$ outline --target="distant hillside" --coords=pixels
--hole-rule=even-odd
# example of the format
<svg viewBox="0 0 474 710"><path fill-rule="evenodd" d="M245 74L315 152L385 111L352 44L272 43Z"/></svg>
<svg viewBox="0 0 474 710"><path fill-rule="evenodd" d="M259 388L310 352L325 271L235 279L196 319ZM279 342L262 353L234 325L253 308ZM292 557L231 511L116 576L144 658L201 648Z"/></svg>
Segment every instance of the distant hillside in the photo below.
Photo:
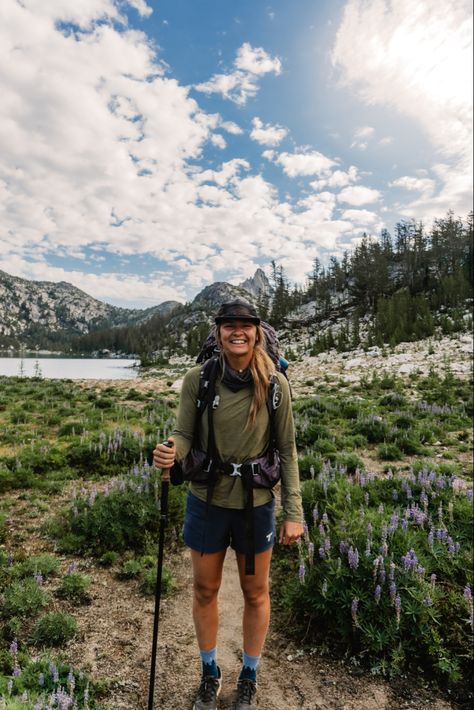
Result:
<svg viewBox="0 0 474 710"><path fill-rule="evenodd" d="M0 347L38 347L59 349L68 344L72 337L87 334L95 330L147 320L158 312L168 316L178 302L167 302L145 311L120 308L99 301L71 284L63 282L32 281L16 277L0 271Z"/></svg>

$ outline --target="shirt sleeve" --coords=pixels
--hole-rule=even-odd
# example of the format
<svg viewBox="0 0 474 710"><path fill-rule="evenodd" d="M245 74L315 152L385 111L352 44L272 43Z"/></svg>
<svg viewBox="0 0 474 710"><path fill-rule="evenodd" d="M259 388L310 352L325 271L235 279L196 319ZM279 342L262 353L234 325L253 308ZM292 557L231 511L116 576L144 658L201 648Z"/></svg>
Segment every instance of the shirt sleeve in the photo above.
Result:
<svg viewBox="0 0 474 710"><path fill-rule="evenodd" d="M196 404L198 395L199 385L200 367L195 367L188 371L184 377L179 402L176 424L172 435L175 441L176 451L176 459L181 462L190 451L193 439L194 429L196 422L197 408Z"/></svg>
<svg viewBox="0 0 474 710"><path fill-rule="evenodd" d="M282 504L286 520L293 522L303 522L303 514L298 463L290 390L288 382L283 375L278 375L278 382L281 388L281 402L275 411L275 423L277 447L279 451L281 468Z"/></svg>

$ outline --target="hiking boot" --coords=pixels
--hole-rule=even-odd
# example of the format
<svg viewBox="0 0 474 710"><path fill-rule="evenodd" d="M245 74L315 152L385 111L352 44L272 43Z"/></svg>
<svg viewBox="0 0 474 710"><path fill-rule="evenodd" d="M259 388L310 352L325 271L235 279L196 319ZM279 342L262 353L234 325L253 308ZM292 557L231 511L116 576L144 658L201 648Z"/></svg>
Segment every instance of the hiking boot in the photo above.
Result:
<svg viewBox="0 0 474 710"><path fill-rule="evenodd" d="M234 710L256 710L257 708L256 700L257 690L257 686L255 681L248 679L243 679L238 681L237 686L237 698L234 706Z"/></svg>
<svg viewBox="0 0 474 710"><path fill-rule="evenodd" d="M216 710L217 706L217 698L220 692L222 682L220 670L219 668L219 677L209 676L203 676L200 685L196 699L192 710Z"/></svg>

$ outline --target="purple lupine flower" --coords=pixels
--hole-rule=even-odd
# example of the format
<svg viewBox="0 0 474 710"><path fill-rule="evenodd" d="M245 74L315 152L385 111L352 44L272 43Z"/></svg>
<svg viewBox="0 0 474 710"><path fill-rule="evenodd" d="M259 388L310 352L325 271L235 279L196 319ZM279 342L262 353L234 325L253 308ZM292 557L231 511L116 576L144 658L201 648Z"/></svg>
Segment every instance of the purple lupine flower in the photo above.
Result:
<svg viewBox="0 0 474 710"><path fill-rule="evenodd" d="M72 671L73 670L70 670L67 679L67 684L70 694L72 695L74 691L75 687L76 684L74 675Z"/></svg>
<svg viewBox="0 0 474 710"><path fill-rule="evenodd" d="M323 545L325 553L329 555L330 549L331 549L331 545L330 538L328 537L324 539L324 541Z"/></svg>
<svg viewBox="0 0 474 710"><path fill-rule="evenodd" d="M431 606L433 605L433 601L431 597L430 596L426 596L423 600L423 604L426 606Z"/></svg>
<svg viewBox="0 0 474 710"><path fill-rule="evenodd" d="M367 507L369 505L369 501L370 497L368 492L365 492L364 495L364 500Z"/></svg>
<svg viewBox="0 0 474 710"><path fill-rule="evenodd" d="M365 553L366 557L370 557L371 554L372 540L370 537L367 537L366 544Z"/></svg>
<svg viewBox="0 0 474 710"><path fill-rule="evenodd" d="M382 589L380 585L378 585L375 587L374 596L376 604L378 604L380 600L381 596Z"/></svg>
<svg viewBox="0 0 474 710"><path fill-rule="evenodd" d="M339 550L342 555L346 554L349 548L349 546L347 542L345 541L341 541L339 545Z"/></svg>
<svg viewBox="0 0 474 710"><path fill-rule="evenodd" d="M359 599L355 597L352 601L351 606L351 614L353 621L356 626L358 625L358 620L357 615L358 611Z"/></svg>
<svg viewBox="0 0 474 710"><path fill-rule="evenodd" d="M76 562L74 560L68 567L66 573L68 575L75 573L78 571L78 566Z"/></svg>
<svg viewBox="0 0 474 710"><path fill-rule="evenodd" d="M434 538L434 530L432 527L428 535L428 544L431 550L432 548L433 550Z"/></svg>
<svg viewBox="0 0 474 710"><path fill-rule="evenodd" d="M325 511L322 516L322 521L326 527L329 523L328 515Z"/></svg>
<svg viewBox="0 0 474 710"><path fill-rule="evenodd" d="M40 586L43 584L43 577L41 573L37 572L35 572L33 576L37 584Z"/></svg>
<svg viewBox="0 0 474 710"><path fill-rule="evenodd" d="M328 583L326 579L323 581L322 588L322 595L325 596L326 596L328 588Z"/></svg>
<svg viewBox="0 0 474 710"><path fill-rule="evenodd" d="M9 679L7 683L7 687L8 693L10 696L12 691L13 685L13 680L11 679Z"/></svg>
<svg viewBox="0 0 474 710"><path fill-rule="evenodd" d="M471 602L472 602L472 594L471 589L469 584L468 584L464 587L463 594L464 597L468 603Z"/></svg>
<svg viewBox="0 0 474 710"><path fill-rule="evenodd" d="M373 531L373 527L370 521L367 524L367 533L368 537L372 537Z"/></svg>
<svg viewBox="0 0 474 710"><path fill-rule="evenodd" d="M386 577L386 572L384 568L382 567L379 572L379 579L380 585L383 585L385 583Z"/></svg>
<svg viewBox="0 0 474 710"><path fill-rule="evenodd" d="M13 671L13 676L15 677L19 677L21 674L21 669L15 659L15 661Z"/></svg>
<svg viewBox="0 0 474 710"><path fill-rule="evenodd" d="M398 491L395 489L393 489L392 492L392 500L396 502L397 500L398 502Z"/></svg>
<svg viewBox="0 0 474 710"><path fill-rule="evenodd" d="M408 528L408 521L405 519L404 518L401 522L401 527L404 532L406 532Z"/></svg>
<svg viewBox="0 0 474 710"><path fill-rule="evenodd" d="M313 563L314 557L314 544L313 542L309 542L308 545L308 560L310 565L314 564Z"/></svg>
<svg viewBox="0 0 474 710"><path fill-rule="evenodd" d="M401 599L399 595L397 593L397 595L394 602L395 606L397 623L397 627L398 627L400 623L401 609Z"/></svg>
<svg viewBox="0 0 474 710"><path fill-rule="evenodd" d="M326 531L324 526L322 522L319 525L319 533L323 536L327 535L326 534Z"/></svg>
<svg viewBox="0 0 474 710"><path fill-rule="evenodd" d="M298 572L300 584L301 583L303 584L305 581L305 572L306 572L304 563L302 561L301 564L299 566L299 572Z"/></svg>
<svg viewBox="0 0 474 710"><path fill-rule="evenodd" d="M11 644L9 650L11 655L16 656L16 655L18 651L18 646L17 641L18 640L14 639Z"/></svg>
<svg viewBox="0 0 474 710"><path fill-rule="evenodd" d="M434 591L437 577L435 573L430 574L430 578L431 590Z"/></svg>
<svg viewBox="0 0 474 710"><path fill-rule="evenodd" d="M38 701L34 706L34 710L43 710L43 703L40 701Z"/></svg>
<svg viewBox="0 0 474 710"><path fill-rule="evenodd" d="M319 514L318 510L318 506L317 503L314 507L312 512L314 524L316 525L318 520Z"/></svg>
<svg viewBox="0 0 474 710"><path fill-rule="evenodd" d="M392 603L394 603L396 598L397 592L397 588L395 582L391 582L389 586L389 592Z"/></svg>
<svg viewBox="0 0 474 710"><path fill-rule="evenodd" d="M323 546L321 546L318 551L320 558L323 559L325 558L325 550Z"/></svg>
<svg viewBox="0 0 474 710"><path fill-rule="evenodd" d="M358 568L359 560L359 555L357 547L355 549L351 546L348 551L347 556L348 554L348 562L351 569L355 570Z"/></svg>
<svg viewBox="0 0 474 710"><path fill-rule="evenodd" d="M59 673L57 668L55 664L51 662L49 665L49 669L54 683L58 683L59 681Z"/></svg>

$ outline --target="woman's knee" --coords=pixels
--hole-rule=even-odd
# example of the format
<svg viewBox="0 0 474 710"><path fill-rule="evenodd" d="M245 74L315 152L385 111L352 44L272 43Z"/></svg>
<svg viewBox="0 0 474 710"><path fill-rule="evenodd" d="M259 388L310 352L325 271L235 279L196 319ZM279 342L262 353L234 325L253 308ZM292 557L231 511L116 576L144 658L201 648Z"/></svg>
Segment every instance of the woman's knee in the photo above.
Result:
<svg viewBox="0 0 474 710"><path fill-rule="evenodd" d="M197 603L201 606L206 606L213 603L217 598L219 590L220 584L206 580L202 581L194 580L193 590L194 588L194 597Z"/></svg>
<svg viewBox="0 0 474 710"><path fill-rule="evenodd" d="M263 605L267 603L269 599L269 584L263 584L255 585L249 584L251 585L242 585L242 590L245 602L251 606L257 607Z"/></svg>

